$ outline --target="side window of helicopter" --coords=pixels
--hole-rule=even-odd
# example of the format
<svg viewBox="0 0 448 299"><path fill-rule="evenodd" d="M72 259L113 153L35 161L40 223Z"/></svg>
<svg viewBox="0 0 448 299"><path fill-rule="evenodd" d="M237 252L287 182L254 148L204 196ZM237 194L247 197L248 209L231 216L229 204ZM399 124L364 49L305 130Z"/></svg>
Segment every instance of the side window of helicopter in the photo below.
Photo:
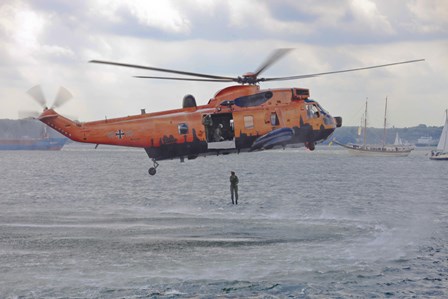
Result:
<svg viewBox="0 0 448 299"><path fill-rule="evenodd" d="M244 116L244 124L246 129L252 129L254 126L253 116Z"/></svg>
<svg viewBox="0 0 448 299"><path fill-rule="evenodd" d="M319 118L320 114L320 112L317 106L315 105L307 105L307 114L308 118Z"/></svg>
<svg viewBox="0 0 448 299"><path fill-rule="evenodd" d="M278 126L279 124L279 120L276 112L272 112L271 114L270 121L272 126Z"/></svg>
<svg viewBox="0 0 448 299"><path fill-rule="evenodd" d="M306 109L307 117L310 118L308 119L313 118L313 114L311 106L313 105L306 105Z"/></svg>
<svg viewBox="0 0 448 299"><path fill-rule="evenodd" d="M179 134L183 135L188 134L188 125L185 123L180 123L178 126L178 130Z"/></svg>

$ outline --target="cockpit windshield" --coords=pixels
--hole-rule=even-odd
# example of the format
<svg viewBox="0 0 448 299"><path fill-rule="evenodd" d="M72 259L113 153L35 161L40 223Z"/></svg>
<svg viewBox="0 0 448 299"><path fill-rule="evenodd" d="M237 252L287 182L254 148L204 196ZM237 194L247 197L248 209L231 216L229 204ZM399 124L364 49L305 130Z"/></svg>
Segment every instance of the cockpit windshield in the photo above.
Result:
<svg viewBox="0 0 448 299"><path fill-rule="evenodd" d="M322 108L323 107L318 104L318 103L314 103L322 113L328 115L329 114L326 110Z"/></svg>
<svg viewBox="0 0 448 299"><path fill-rule="evenodd" d="M308 118L318 118L320 115L320 111L321 111L315 103L310 103L306 105L306 109Z"/></svg>

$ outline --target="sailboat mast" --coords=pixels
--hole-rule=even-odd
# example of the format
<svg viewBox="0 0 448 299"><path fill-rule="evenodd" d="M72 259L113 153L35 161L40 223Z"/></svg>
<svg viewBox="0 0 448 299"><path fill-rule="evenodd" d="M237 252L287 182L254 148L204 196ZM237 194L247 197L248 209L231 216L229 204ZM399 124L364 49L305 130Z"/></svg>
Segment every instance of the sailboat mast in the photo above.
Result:
<svg viewBox="0 0 448 299"><path fill-rule="evenodd" d="M445 152L447 149L448 136L445 135L444 145L443 148ZM444 129L447 129L448 121L448 109L446 109L446 115Z"/></svg>
<svg viewBox="0 0 448 299"><path fill-rule="evenodd" d="M367 104L368 102L366 97L365 113L364 114L364 125L363 140L363 144L365 147L366 143L367 127Z"/></svg>
<svg viewBox="0 0 448 299"><path fill-rule="evenodd" d="M387 133L386 129L387 123L387 98L386 96L385 105L384 121L384 125L383 140L383 147L384 147L386 143Z"/></svg>

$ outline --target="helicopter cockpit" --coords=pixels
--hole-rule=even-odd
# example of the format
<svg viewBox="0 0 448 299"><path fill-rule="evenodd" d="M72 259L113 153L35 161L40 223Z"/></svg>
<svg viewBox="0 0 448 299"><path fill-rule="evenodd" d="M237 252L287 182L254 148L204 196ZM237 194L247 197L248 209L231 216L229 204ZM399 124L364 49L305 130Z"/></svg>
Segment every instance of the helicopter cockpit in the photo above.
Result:
<svg viewBox="0 0 448 299"><path fill-rule="evenodd" d="M308 119L312 119L323 118L323 120L324 124L329 125L334 124L336 120L336 123L337 127L341 127L342 123L342 119L339 117L334 118L321 106L316 102L312 100L306 100L306 112Z"/></svg>
<svg viewBox="0 0 448 299"><path fill-rule="evenodd" d="M312 119L321 117L321 113L322 109L318 106L318 104L314 102L308 102L306 106L306 112L308 119Z"/></svg>

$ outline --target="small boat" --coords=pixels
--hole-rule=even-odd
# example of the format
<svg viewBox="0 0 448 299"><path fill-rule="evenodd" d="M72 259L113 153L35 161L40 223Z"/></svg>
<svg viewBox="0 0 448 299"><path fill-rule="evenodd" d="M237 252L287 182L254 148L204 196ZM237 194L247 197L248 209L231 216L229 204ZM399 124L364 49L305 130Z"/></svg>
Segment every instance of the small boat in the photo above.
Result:
<svg viewBox="0 0 448 299"><path fill-rule="evenodd" d="M354 155L369 156L384 156L405 157L409 155L414 148L412 146L403 144L397 133L395 140L395 143L390 145L386 144L386 136L387 128L386 130L387 101L386 97L385 111L384 122L384 127L383 144L366 144L367 117L367 100L366 103L364 118L363 139L363 144L344 144L338 143L335 139L333 142L349 150L349 153Z"/></svg>
<svg viewBox="0 0 448 299"><path fill-rule="evenodd" d="M436 150L431 151L431 154L430 159L433 160L448 160L448 109L444 112L446 112L445 123Z"/></svg>

